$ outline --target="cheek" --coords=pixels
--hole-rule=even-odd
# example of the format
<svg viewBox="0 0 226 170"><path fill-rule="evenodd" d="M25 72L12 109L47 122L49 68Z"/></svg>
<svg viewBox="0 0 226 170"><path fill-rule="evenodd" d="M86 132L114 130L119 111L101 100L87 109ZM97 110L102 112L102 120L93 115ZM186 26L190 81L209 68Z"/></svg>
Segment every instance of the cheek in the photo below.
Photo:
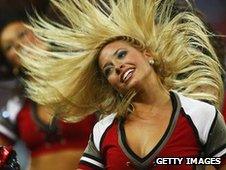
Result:
<svg viewBox="0 0 226 170"><path fill-rule="evenodd" d="M20 65L20 60L18 55L17 55L15 50L13 49L11 50L8 52L7 51L6 57L9 62L15 65Z"/></svg>
<svg viewBox="0 0 226 170"><path fill-rule="evenodd" d="M115 86L116 84L116 80L115 76L108 76L110 77L106 80L108 81L110 85Z"/></svg>
<svg viewBox="0 0 226 170"><path fill-rule="evenodd" d="M143 66L143 67L150 66L149 62L147 61L149 60L143 57L139 57L137 60L137 64Z"/></svg>
<svg viewBox="0 0 226 170"><path fill-rule="evenodd" d="M35 44L36 41L34 37L31 33L28 33L27 35L23 37L21 41L22 41L23 44L27 45L31 43L31 44Z"/></svg>
<svg viewBox="0 0 226 170"><path fill-rule="evenodd" d="M115 89L118 91L120 88L120 82L118 77L113 75L111 76L107 79L107 80L110 85Z"/></svg>
<svg viewBox="0 0 226 170"><path fill-rule="evenodd" d="M39 48L47 50L47 46L48 45L44 44L44 42L37 38L34 34L30 33L30 34L26 36L23 40L23 42L24 44L29 46L30 45L34 45Z"/></svg>
<svg viewBox="0 0 226 170"><path fill-rule="evenodd" d="M142 60L137 61L137 65L143 72L150 71L151 67L148 61L144 59L140 59Z"/></svg>
<svg viewBox="0 0 226 170"><path fill-rule="evenodd" d="M6 58L11 61L16 59L17 57L17 55L15 49L10 49L6 54Z"/></svg>

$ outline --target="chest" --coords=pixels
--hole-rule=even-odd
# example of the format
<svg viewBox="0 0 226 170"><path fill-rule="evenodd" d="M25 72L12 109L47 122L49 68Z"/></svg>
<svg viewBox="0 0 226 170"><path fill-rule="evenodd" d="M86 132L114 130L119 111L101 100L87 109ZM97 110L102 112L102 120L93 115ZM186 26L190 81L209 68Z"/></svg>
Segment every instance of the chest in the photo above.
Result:
<svg viewBox="0 0 226 170"><path fill-rule="evenodd" d="M166 131L170 121L170 116L166 116L161 118L157 117L151 119L153 120L140 120L132 122L129 122L123 125L125 126L121 128L123 129L121 130L125 131L125 136L127 143L132 150L140 157L144 157L148 154L150 150L154 148L155 146L163 136Z"/></svg>
<svg viewBox="0 0 226 170"><path fill-rule="evenodd" d="M129 145L125 133L120 125L116 126L107 132L101 144L101 150L102 156L105 160L104 161L106 166L110 169L116 169L123 166L123 169L151 169L155 166L154 162L157 157L187 157L198 156L201 150L198 141L197 137L193 129L186 118L182 116L179 116L178 120L175 126L171 133L168 127L166 130L157 142L152 148L149 148L149 152L144 156L142 157L136 154L133 149ZM184 165L178 166L179 169L186 169L190 170L194 167ZM148 137L140 135L140 142ZM163 168L159 166L155 169L160 169ZM142 134L150 136L154 134L146 134ZM177 169L177 167L171 167L174 169Z"/></svg>

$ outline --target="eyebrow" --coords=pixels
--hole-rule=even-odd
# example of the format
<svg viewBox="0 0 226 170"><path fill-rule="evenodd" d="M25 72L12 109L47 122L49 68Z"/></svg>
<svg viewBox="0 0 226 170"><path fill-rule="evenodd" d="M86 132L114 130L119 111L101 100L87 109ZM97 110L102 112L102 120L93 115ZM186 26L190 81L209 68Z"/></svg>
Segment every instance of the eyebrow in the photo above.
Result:
<svg viewBox="0 0 226 170"><path fill-rule="evenodd" d="M118 51L122 49L123 48L120 48L118 49L114 52L112 56L113 56L117 55Z"/></svg>

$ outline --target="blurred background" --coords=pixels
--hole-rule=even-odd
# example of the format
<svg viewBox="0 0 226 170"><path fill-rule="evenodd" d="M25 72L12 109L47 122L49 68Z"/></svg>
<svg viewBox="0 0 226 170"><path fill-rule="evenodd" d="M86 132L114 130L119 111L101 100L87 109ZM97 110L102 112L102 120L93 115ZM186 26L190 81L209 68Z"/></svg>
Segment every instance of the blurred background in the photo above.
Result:
<svg viewBox="0 0 226 170"><path fill-rule="evenodd" d="M51 13L51 8L48 0L0 0L0 31L4 25L11 20L15 19L17 16L24 15L25 11L28 13L32 13L35 8L38 12L45 13ZM201 12L205 20L209 23L216 33L222 35L226 35L226 0L194 0L194 3ZM22 141L18 141L15 147L18 152L19 156L19 160L22 166L22 170L26 169L29 162L29 153L26 148ZM12 69L5 60L2 53L0 53L0 81L5 79L7 77L9 78L13 72ZM0 101L5 98L4 89L0 89ZM223 45L226 47L226 38L222 38ZM226 60L223 58L224 64Z"/></svg>
<svg viewBox="0 0 226 170"><path fill-rule="evenodd" d="M40 13L46 13L50 11L49 6L49 1L47 0L0 0L0 32L7 23L12 22L19 19L19 20L23 19L27 12L28 13L30 14L34 12L34 9L38 11ZM13 72L13 68L5 58L3 55L2 51L0 51L0 111L4 110L4 108L6 103L6 99L12 96L12 94L9 90L14 91L15 87L15 85L10 80L15 76ZM18 158L21 165L21 170L25 170L29 169L30 159L30 154L29 150L26 149L26 146L23 141L19 140L15 143L15 150L16 150L18 154ZM5 83L9 83L6 86ZM0 119L0 123L2 123L1 121Z"/></svg>

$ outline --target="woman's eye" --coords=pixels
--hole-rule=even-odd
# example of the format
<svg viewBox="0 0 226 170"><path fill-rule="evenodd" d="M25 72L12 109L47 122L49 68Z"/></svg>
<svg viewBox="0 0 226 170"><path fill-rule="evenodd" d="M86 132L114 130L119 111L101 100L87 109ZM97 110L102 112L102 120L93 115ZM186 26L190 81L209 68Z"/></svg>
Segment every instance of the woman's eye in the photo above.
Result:
<svg viewBox="0 0 226 170"><path fill-rule="evenodd" d="M127 53L127 51L126 51L122 50L124 51L119 51L117 57L120 59L125 57Z"/></svg>
<svg viewBox="0 0 226 170"><path fill-rule="evenodd" d="M105 77L108 78L111 73L113 68L111 67L109 67L105 69L104 72Z"/></svg>

